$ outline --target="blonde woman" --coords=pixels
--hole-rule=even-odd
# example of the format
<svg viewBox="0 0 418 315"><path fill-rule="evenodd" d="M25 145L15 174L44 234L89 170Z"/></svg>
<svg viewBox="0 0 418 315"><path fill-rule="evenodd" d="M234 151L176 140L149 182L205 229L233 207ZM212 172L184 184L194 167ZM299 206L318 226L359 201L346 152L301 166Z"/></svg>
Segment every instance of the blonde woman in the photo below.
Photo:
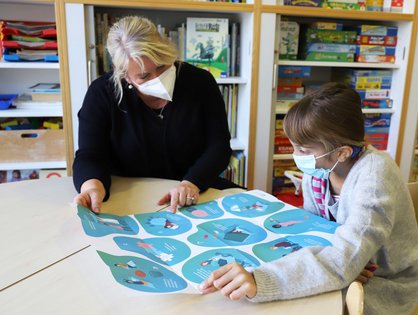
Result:
<svg viewBox="0 0 418 315"><path fill-rule="evenodd" d="M217 177L227 167L231 153L230 139L224 102L216 82L209 72L176 60L176 50L166 39L161 37L155 25L145 17L129 16L121 19L112 26L108 34L107 49L112 59L113 70L94 81L88 89L81 109L78 114L79 120L79 148L76 153L73 169L75 186L79 193L74 199L76 203L86 206L96 213L100 212L101 203L110 196L111 175L135 177L152 177L179 180L181 183L167 192L161 192L161 199L155 201L161 204L170 203L171 210L175 211L177 206L193 204L197 202L201 191L211 187L223 189L234 185Z"/></svg>

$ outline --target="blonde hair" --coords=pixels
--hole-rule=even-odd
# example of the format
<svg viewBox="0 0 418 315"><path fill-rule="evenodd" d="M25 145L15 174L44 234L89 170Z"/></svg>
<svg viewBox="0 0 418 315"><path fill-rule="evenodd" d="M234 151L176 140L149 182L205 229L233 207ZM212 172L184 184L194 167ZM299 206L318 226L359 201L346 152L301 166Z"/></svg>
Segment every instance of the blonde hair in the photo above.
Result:
<svg viewBox="0 0 418 315"><path fill-rule="evenodd" d="M171 44L167 38L161 36L156 27L151 21L144 17L132 16L126 16L117 21L109 30L106 47L112 59L114 70L112 77L119 105L123 96L123 90L122 81L127 75L129 60L132 59L137 62L141 69L144 66L141 57L146 56L157 65L166 65L173 64L176 59L177 53L176 48Z"/></svg>
<svg viewBox="0 0 418 315"><path fill-rule="evenodd" d="M357 92L353 89L342 83L331 82L322 86L320 89L305 96L289 110L283 121L283 127L286 134L292 142L300 145L315 144L322 144L327 151L329 151L345 145L360 147L364 147L364 117L361 108L361 99Z"/></svg>

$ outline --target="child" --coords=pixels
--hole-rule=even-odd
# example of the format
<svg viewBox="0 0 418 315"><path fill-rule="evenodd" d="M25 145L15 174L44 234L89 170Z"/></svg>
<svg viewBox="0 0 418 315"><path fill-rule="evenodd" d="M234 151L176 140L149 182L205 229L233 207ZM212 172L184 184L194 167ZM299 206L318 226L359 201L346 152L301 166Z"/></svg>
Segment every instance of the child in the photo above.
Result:
<svg viewBox="0 0 418 315"><path fill-rule="evenodd" d="M294 158L297 165L304 173L302 186L305 209L340 224L336 231L333 246L321 247L307 247L256 269L251 274L237 264L228 264L215 271L200 285L203 293L219 290L234 301L246 296L250 301L259 302L297 298L345 288L360 274L369 261L380 266L365 286L365 314L411 314L417 302L418 295L418 231L412 202L405 184L394 161L385 153L364 145L364 122L359 95L352 89L340 83L328 83L318 90L306 96L290 109L284 120L284 129L294 148Z"/></svg>

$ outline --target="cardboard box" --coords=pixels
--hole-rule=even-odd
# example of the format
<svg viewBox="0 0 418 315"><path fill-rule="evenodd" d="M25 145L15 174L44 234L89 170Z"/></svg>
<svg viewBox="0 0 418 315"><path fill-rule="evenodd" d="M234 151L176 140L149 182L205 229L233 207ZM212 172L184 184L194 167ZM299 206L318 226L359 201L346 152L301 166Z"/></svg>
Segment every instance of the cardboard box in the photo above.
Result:
<svg viewBox="0 0 418 315"><path fill-rule="evenodd" d="M64 131L62 130L26 130L0 131L0 161L3 163L23 162L44 161L63 161L66 159L65 150L65 146Z"/></svg>
<svg viewBox="0 0 418 315"><path fill-rule="evenodd" d="M373 63L395 63L396 59L396 57L395 56L383 55L379 55L361 54L355 56L355 60L356 62Z"/></svg>
<svg viewBox="0 0 418 315"><path fill-rule="evenodd" d="M315 61L334 62L353 62L354 60L354 53L348 53L328 52L312 52L307 54L305 59L309 61Z"/></svg>
<svg viewBox="0 0 418 315"><path fill-rule="evenodd" d="M359 55L382 55L393 56L395 55L396 47L385 46L379 45L357 45L355 53Z"/></svg>
<svg viewBox="0 0 418 315"><path fill-rule="evenodd" d="M350 31L328 30L324 30L308 28L306 34L306 41L309 43L325 43L348 44L357 44L357 31Z"/></svg>
<svg viewBox="0 0 418 315"><path fill-rule="evenodd" d="M396 46L397 42L397 36L383 36L363 35L359 35L357 39L357 44L360 45L375 45L392 46Z"/></svg>
<svg viewBox="0 0 418 315"><path fill-rule="evenodd" d="M386 36L397 36L398 34L398 28L395 26L372 25L371 25L362 25L358 27L358 34L361 35Z"/></svg>
<svg viewBox="0 0 418 315"><path fill-rule="evenodd" d="M297 59L299 40L299 30L300 30L298 22L288 21L281 21L280 24L279 52L279 59L295 60Z"/></svg>

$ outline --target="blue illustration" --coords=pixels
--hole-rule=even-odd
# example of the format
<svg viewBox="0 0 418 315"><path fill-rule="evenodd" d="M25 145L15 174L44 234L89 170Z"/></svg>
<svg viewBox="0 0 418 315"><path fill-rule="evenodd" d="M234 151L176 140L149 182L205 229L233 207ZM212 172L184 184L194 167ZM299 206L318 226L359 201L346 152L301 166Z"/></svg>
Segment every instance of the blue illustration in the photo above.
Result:
<svg viewBox="0 0 418 315"><path fill-rule="evenodd" d="M174 292L182 290L187 287L187 282L173 272L151 261L133 256L114 256L98 250L97 252L101 258L111 270L113 276L117 282L131 289L146 292L156 292L160 293L169 292Z"/></svg>
<svg viewBox="0 0 418 315"><path fill-rule="evenodd" d="M242 193L237 194L225 197L222 201L222 205L226 211L232 213L237 216L253 218L273 213L279 210L285 206L285 204L279 201L273 202L268 201L264 199L259 198L250 194Z"/></svg>
<svg viewBox="0 0 418 315"><path fill-rule="evenodd" d="M260 264L257 259L252 256L251 255L236 249L228 248L226 249L216 249L210 250L195 256L189 260L183 265L182 272L186 279L195 283L200 283L204 280L215 270L229 263L236 262L243 266L245 268L254 268L259 266Z"/></svg>
<svg viewBox="0 0 418 315"><path fill-rule="evenodd" d="M167 266L172 266L186 259L190 256L191 252L190 248L184 243L175 239L167 238L150 238L144 239L118 236L113 238L119 248L144 255L152 260Z"/></svg>
<svg viewBox="0 0 418 315"><path fill-rule="evenodd" d="M265 262L271 262L296 251L304 247L313 246L330 246L332 245L329 241L317 236L307 235L297 235L295 236L289 236L277 239L276 240L261 244L258 244L253 247L253 253L260 259Z"/></svg>
<svg viewBox="0 0 418 315"><path fill-rule="evenodd" d="M275 214L267 218L264 222L264 227L269 230L275 233L280 234L293 234L304 233L310 231L316 231L328 233L334 233L336 229L339 225L335 222L329 221L323 218L313 214L305 210L301 209L297 209L295 210L283 211Z"/></svg>
<svg viewBox="0 0 418 315"><path fill-rule="evenodd" d="M178 235L183 233L191 229L192 225L190 221L186 218L177 214L173 213L169 211L163 211L159 212L156 212L139 214L135 214L135 217L146 231L151 234L161 236L169 236Z"/></svg>
<svg viewBox="0 0 418 315"><path fill-rule="evenodd" d="M138 234L139 230L138 224L135 221L135 220L128 216L120 216L108 214L95 214L88 209L80 205L77 205L78 215L81 220L82 226L86 234L93 237L99 237L111 234L123 234L134 235Z"/></svg>
<svg viewBox="0 0 418 315"><path fill-rule="evenodd" d="M198 219L213 219L221 217L224 213L224 211L219 207L217 202L215 201L211 201L209 202L203 203L180 208L179 211L183 214L191 218Z"/></svg>
<svg viewBox="0 0 418 315"><path fill-rule="evenodd" d="M216 247L235 246L246 245L256 243L265 239L267 235L266 231L262 228L254 224L244 220L238 219L220 219L207 222L197 225L198 232L191 235L186 239L193 244L206 247Z"/></svg>

